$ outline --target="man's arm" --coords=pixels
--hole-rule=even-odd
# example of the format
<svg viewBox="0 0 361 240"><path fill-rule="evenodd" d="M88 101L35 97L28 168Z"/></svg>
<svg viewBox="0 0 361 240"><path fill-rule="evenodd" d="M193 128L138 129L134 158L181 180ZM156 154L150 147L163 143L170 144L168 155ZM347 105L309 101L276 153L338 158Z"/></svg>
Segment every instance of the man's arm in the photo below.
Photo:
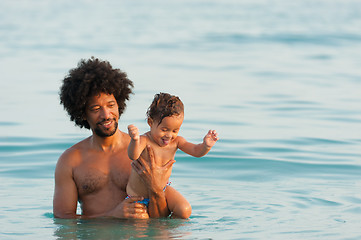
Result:
<svg viewBox="0 0 361 240"><path fill-rule="evenodd" d="M76 214L78 195L77 190L72 174L72 167L68 163L67 158L68 154L64 153L59 159L55 171L55 186L53 200L53 209L54 217L61 218L79 218L80 216Z"/></svg>
<svg viewBox="0 0 361 240"><path fill-rule="evenodd" d="M157 159L154 155L153 149L147 144L147 150L150 162L148 162L142 158L132 162L132 166L136 172L140 175L147 187L148 188L150 201L148 209L150 218L158 218L165 217L169 216L170 212L167 205L165 194L163 190L163 185L166 181L165 177L168 170L174 164L175 160L171 160L163 166L159 165Z"/></svg>
<svg viewBox="0 0 361 240"><path fill-rule="evenodd" d="M73 170L71 164L69 164L69 160L77 156L75 156L66 152L59 159L55 171L55 185L53 201L53 211L54 217L59 218L64 218L68 219L79 218L85 219L92 218L104 217L125 218L135 218L144 219L149 218L146 207L142 204L136 202L144 199L141 197L132 197L121 202L113 209L107 212L96 215L89 216L76 214L77 204L78 198L78 194L76 185L73 179Z"/></svg>

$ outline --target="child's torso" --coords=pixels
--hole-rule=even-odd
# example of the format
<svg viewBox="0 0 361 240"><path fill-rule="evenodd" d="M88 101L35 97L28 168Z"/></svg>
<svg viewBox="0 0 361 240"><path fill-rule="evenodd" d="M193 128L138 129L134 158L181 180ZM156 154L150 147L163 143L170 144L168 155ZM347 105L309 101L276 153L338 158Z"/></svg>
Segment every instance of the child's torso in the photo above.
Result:
<svg viewBox="0 0 361 240"><path fill-rule="evenodd" d="M161 147L145 135L147 140L147 145L151 145L150 146L154 152L156 162L159 166L163 166L169 161L174 159L175 154L177 150L177 140L172 141L170 144L164 147ZM131 196L139 196L148 197L148 192L143 182L137 173L133 169L127 186L127 194ZM140 155L148 162L150 161L148 155L146 147ZM165 181L162 186L165 187L167 183L172 171L172 167L166 173Z"/></svg>
<svg viewBox="0 0 361 240"><path fill-rule="evenodd" d="M156 157L162 165L166 164L168 161L174 159L175 154L178 148L177 139L176 139L173 141L168 145L164 147L161 147L156 143L146 136L147 142L152 148ZM148 161L148 155L146 149L142 152L142 157L146 158Z"/></svg>

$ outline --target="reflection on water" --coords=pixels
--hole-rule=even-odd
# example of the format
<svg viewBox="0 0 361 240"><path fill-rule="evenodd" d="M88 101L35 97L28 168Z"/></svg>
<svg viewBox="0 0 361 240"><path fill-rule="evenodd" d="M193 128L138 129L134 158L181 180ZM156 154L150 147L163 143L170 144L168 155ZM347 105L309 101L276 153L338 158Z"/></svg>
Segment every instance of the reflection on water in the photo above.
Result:
<svg viewBox="0 0 361 240"><path fill-rule="evenodd" d="M94 239L129 239L133 238L138 239L142 238L171 239L184 239L191 234L180 230L183 226L188 224L186 220L165 219L163 220L152 219L148 220L134 220L108 219L77 220L62 219L53 218L56 227L54 234L58 239L77 239L81 240Z"/></svg>

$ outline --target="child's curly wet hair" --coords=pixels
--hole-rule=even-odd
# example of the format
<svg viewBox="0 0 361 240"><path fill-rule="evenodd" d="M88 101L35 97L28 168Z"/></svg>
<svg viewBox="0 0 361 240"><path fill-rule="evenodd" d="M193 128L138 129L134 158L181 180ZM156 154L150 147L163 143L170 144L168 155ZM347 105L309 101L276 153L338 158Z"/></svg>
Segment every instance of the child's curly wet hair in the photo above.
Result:
<svg viewBox="0 0 361 240"><path fill-rule="evenodd" d="M63 84L60 88L60 103L63 104L64 108L69 114L71 121L74 121L76 125L90 129L89 123L85 120L85 112L88 99L101 93L113 94L119 107L119 116L123 113L126 107L126 100L128 100L134 86L132 81L127 78L127 74L119 69L113 69L111 65L108 61L102 61L96 58L92 57L87 60L84 59L80 60L77 67L70 70L68 75L63 79Z"/></svg>
<svg viewBox="0 0 361 240"><path fill-rule="evenodd" d="M147 118L149 118L158 121L158 125L161 124L162 120L166 117L177 115L184 114L184 106L182 102L179 97L165 93L160 93L155 95L153 101L147 111Z"/></svg>

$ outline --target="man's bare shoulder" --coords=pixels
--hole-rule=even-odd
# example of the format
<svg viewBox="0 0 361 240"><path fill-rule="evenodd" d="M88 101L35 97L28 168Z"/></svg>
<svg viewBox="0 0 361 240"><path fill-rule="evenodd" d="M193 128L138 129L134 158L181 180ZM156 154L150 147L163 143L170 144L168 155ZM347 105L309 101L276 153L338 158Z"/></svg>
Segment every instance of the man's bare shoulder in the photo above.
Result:
<svg viewBox="0 0 361 240"><path fill-rule="evenodd" d="M59 158L58 163L58 164L73 165L71 166L75 165L81 161L82 157L82 152L87 151L85 150L89 148L89 141L90 137L87 138L75 144L69 148L64 151Z"/></svg>

